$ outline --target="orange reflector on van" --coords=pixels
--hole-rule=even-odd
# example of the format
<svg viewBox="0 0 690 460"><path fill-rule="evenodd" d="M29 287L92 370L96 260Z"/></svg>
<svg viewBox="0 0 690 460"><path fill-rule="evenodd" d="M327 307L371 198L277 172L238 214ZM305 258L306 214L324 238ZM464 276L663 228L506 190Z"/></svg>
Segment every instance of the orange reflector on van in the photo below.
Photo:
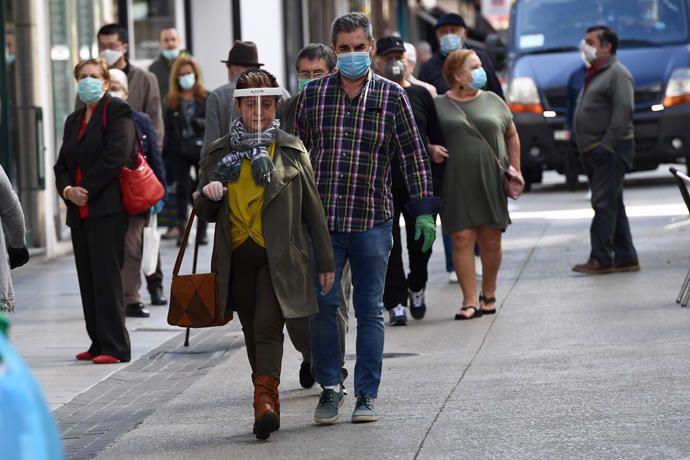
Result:
<svg viewBox="0 0 690 460"><path fill-rule="evenodd" d="M544 111L542 104L525 104L509 103L508 105L510 109L513 113L530 113L542 115Z"/></svg>
<svg viewBox="0 0 690 460"><path fill-rule="evenodd" d="M690 94L686 94L678 96L666 97L665 97L663 101L663 105L666 107L669 107L682 104L689 103L690 103Z"/></svg>

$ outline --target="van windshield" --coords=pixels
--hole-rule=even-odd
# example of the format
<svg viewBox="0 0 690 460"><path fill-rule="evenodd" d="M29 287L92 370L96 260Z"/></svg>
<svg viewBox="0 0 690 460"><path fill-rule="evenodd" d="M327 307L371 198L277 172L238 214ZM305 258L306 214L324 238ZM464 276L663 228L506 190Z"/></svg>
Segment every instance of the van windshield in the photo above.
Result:
<svg viewBox="0 0 690 460"><path fill-rule="evenodd" d="M686 0L523 0L517 2L513 28L515 49L524 53L555 51L575 50L584 36L587 28L594 25L607 25L617 32L621 48L628 46L655 46L672 43L687 42L688 36L688 23L686 5Z"/></svg>

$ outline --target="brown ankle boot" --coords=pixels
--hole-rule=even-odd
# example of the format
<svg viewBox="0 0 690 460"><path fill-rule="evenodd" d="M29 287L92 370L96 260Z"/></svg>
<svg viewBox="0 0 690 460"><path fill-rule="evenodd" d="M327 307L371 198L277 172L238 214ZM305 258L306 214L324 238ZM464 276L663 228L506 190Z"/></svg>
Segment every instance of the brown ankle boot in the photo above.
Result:
<svg viewBox="0 0 690 460"><path fill-rule="evenodd" d="M267 439L271 432L278 430L280 425L279 414L278 391L278 380L272 376L260 375L255 377L254 390L254 409L255 415L254 432L257 439Z"/></svg>

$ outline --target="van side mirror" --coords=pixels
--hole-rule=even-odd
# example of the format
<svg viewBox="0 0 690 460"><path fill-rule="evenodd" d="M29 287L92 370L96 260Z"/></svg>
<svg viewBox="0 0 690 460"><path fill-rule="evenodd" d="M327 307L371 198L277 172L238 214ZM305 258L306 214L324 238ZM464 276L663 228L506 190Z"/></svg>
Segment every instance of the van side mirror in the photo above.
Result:
<svg viewBox="0 0 690 460"><path fill-rule="evenodd" d="M494 65L495 69L499 71L505 69L506 47L500 36L497 34L490 34L486 37L485 44L485 50Z"/></svg>

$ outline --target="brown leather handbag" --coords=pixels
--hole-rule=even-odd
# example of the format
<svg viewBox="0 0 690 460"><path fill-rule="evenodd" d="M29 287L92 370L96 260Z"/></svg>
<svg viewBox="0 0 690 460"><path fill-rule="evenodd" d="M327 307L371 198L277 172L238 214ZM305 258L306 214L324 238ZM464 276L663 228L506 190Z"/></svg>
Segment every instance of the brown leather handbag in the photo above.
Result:
<svg viewBox="0 0 690 460"><path fill-rule="evenodd" d="M185 230L181 246L179 250L173 271L169 307L167 319L168 324L187 328L187 335L184 346L188 346L189 328L200 328L224 325L232 319L232 314L225 314L225 305L221 304L218 293L218 281L216 273L196 273L199 244L199 233L195 239L192 274L184 275L179 275L179 273L193 222L196 215L192 208Z"/></svg>

